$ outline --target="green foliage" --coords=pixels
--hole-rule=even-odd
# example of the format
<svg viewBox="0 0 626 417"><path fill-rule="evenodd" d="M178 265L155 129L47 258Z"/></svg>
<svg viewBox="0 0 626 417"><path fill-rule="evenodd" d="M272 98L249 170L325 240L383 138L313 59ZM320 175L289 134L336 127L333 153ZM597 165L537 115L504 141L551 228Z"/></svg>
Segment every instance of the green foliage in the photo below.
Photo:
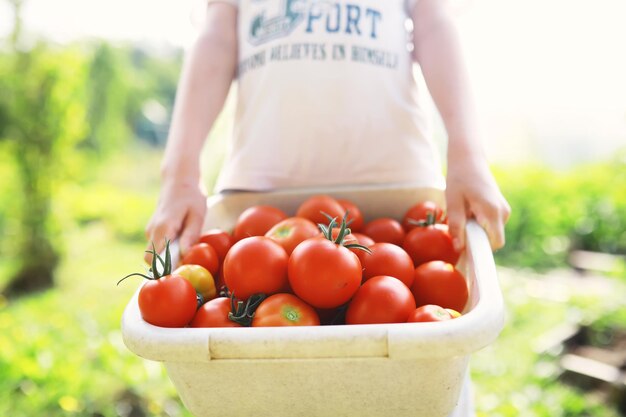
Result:
<svg viewBox="0 0 626 417"><path fill-rule="evenodd" d="M127 103L130 88L125 77L121 54L109 44L101 43L95 47L89 66L88 76L86 80L87 102L87 119L90 130L89 134L82 143L84 147L93 152L99 157L106 156L123 146L131 136L131 131L126 121Z"/></svg>
<svg viewBox="0 0 626 417"><path fill-rule="evenodd" d="M495 174L502 190L512 208L512 214L506 229L507 240L506 247L497 253L497 261L503 264L542 269L566 265L569 252L577 249L626 255L626 192L626 159L617 157L613 161L578 167L571 171L561 172L539 166L523 166L496 170Z"/></svg>
<svg viewBox="0 0 626 417"><path fill-rule="evenodd" d="M560 371L557 357L545 353L546 336L565 325L575 326L579 323L609 323L622 329L626 328L626 314L615 314L623 308L623 300L626 295L626 285L619 281L606 281L611 285L610 290L577 290L575 285L563 285L568 281L557 275L554 282L544 276L501 268L499 276L507 308L505 326L499 338L491 345L473 355L470 366L476 390L477 417L511 417L524 416L547 417L616 417L620 415L615 406L604 402L601 397L592 395L565 384L559 379ZM587 282L585 288L592 288Z"/></svg>
<svg viewBox="0 0 626 417"><path fill-rule="evenodd" d="M168 121L167 111L173 104L180 61L179 52L166 56L153 55L134 48L114 46L104 43L78 45L60 48L41 42L31 49L8 49L0 52L0 136L0 161L6 162L0 170L5 178L15 178L17 182L3 182L0 186L0 254L14 260L11 266L4 265L0 273L13 275L15 284L8 291L20 292L51 285L55 266L63 248L59 216L64 216L62 198L72 202L71 190L79 190L90 197L92 202L107 200L112 204L96 204L110 211L96 214L127 239L141 240L144 232L129 226L128 218L144 218L148 214L138 208L146 197L138 195L120 196L112 186L82 190L83 183L92 177L97 167L121 149L126 149L138 125L156 134L150 139L157 144L164 139ZM157 103L164 112L158 126L144 115L145 102ZM7 279L2 278L0 284L6 283ZM158 161L153 164L157 171Z"/></svg>
<svg viewBox="0 0 626 417"><path fill-rule="evenodd" d="M119 322L124 306L137 287L131 283L116 288L115 281L141 263L142 243L127 244L117 240L99 225L93 224L68 234L72 249L68 261L61 266L59 288L47 293L25 298L0 308L0 415L16 417L45 416L118 416L123 409L140 409L152 416L166 416L170 412L181 412L182 407L160 364L146 362L130 353L122 343Z"/></svg>
<svg viewBox="0 0 626 417"><path fill-rule="evenodd" d="M191 417L181 404L161 365L141 359L127 350L121 338L120 319L124 308L139 284L130 281L117 287L116 282L129 272L142 268L145 243L142 234L146 221L154 206L157 186L159 151L149 147L137 145L126 147L102 165L94 167L91 177L60 186L54 201L55 216L63 227L63 237L68 247L58 271L58 283L55 289L15 301L0 299L0 415L16 417L51 416L115 417L121 415L138 415Z"/></svg>
<svg viewBox="0 0 626 417"><path fill-rule="evenodd" d="M55 212L60 222L66 230L76 227L82 227L99 223L118 239L131 242L145 243L144 229L156 202L158 169L161 151L139 144L124 147L124 151L111 156L105 165L95 168L91 174L107 180L95 182L90 181L67 183L60 188L55 198ZM141 160L141 165L146 171L138 171L131 168Z"/></svg>
<svg viewBox="0 0 626 417"><path fill-rule="evenodd" d="M51 285L53 272L59 257L56 239L50 215L50 204L56 182L64 168L69 165L73 155L73 149L83 136L85 131L83 97L84 62L81 54L70 49L61 51L52 49L43 44L38 44L34 49L0 56L3 64L0 68L0 89L3 93L0 103L6 124L3 130L3 139L8 141L7 148L15 162L21 204L17 212L20 228L16 241L19 269L9 288L10 292L21 292Z"/></svg>

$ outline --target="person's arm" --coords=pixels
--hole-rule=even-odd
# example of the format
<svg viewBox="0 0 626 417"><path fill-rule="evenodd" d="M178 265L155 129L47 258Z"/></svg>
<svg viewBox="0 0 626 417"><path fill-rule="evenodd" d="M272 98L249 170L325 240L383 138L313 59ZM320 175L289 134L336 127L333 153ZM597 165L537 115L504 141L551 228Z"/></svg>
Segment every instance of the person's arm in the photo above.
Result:
<svg viewBox="0 0 626 417"><path fill-rule="evenodd" d="M158 253L164 249L165 239L179 238L180 247L183 252L199 237L206 210L206 192L201 182L200 162L199 157L206 138L213 124L223 107L236 71L237 53L237 8L225 3L217 2L208 6L201 33L186 56L178 86L172 121L161 169L162 184L158 203L155 211L146 228L146 236L149 242L149 249L154 244Z"/></svg>
<svg viewBox="0 0 626 417"><path fill-rule="evenodd" d="M464 231L466 220L473 217L486 229L493 249L498 249L505 244L504 227L510 213L510 207L501 193L491 173L481 144L473 100L469 86L469 79L463 60L459 36L445 0L418 0L412 11L414 27L414 57L421 67L426 83L444 123L448 137L446 196L449 228L458 249L465 246Z"/></svg>

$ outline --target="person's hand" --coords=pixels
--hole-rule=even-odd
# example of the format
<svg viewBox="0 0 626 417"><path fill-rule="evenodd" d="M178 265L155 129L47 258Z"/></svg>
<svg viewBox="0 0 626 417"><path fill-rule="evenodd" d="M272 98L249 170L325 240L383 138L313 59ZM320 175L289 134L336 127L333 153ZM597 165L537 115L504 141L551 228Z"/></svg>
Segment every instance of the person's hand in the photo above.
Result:
<svg viewBox="0 0 626 417"><path fill-rule="evenodd" d="M163 184L156 209L146 228L145 233L148 243L148 250L152 249L153 243L158 254L164 249L166 239L173 240L179 237L179 246L182 254L199 238L206 211L206 193L201 185L173 180L169 180ZM145 258L146 262L150 263L152 259L151 253L146 253Z"/></svg>
<svg viewBox="0 0 626 417"><path fill-rule="evenodd" d="M511 209L501 192L485 161L476 161L468 158L463 160L450 161L448 165L446 195L449 230L453 239L455 249L460 250L465 247L465 226L468 219L473 218L484 228L488 236L492 249L496 250L504 246L505 242L504 227L510 215Z"/></svg>

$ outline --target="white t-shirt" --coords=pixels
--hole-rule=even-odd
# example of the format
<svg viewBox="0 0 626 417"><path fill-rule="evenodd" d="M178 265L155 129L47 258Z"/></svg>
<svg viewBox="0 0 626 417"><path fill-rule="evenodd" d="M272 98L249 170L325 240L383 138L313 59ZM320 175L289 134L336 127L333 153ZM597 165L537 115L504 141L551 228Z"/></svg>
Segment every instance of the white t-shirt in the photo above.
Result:
<svg viewBox="0 0 626 417"><path fill-rule="evenodd" d="M233 189L262 190L300 187L363 184L407 183L443 189L444 185L438 153L430 137L429 120L430 114L424 101L424 91L418 91L410 49L410 34L407 28L407 0L229 0L238 10L238 42L237 107L232 141L216 187L217 191Z"/></svg>

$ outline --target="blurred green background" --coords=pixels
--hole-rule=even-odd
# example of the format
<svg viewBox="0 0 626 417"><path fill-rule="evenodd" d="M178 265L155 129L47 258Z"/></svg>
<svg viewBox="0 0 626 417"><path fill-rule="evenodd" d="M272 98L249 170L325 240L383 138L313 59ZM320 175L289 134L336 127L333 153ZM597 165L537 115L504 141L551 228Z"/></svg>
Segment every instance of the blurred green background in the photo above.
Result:
<svg viewBox="0 0 626 417"><path fill-rule="evenodd" d="M2 2L3 21L11 23L0 43L0 290L0 416L22 417L43 416L188 416L161 365L138 358L125 348L120 333L120 315L136 287L131 282L116 287L117 279L143 267L144 228L156 203L159 185L159 168L184 50L178 46L154 48L138 42L85 38L60 43L28 32L20 13L28 2L14 0ZM624 382L571 383L559 341L568 330L586 326L598 336L589 343L597 348L611 346L626 329L626 149L617 149L599 158L558 166L537 158L515 161L494 160L493 171L514 212L507 227L507 247L495 254L507 307L507 325L497 342L473 356L471 368L475 384L478 416L617 416L626 413ZM204 149L205 181L210 189L224 152L233 107L230 100ZM625 343L616 349L618 355L626 350Z"/></svg>

